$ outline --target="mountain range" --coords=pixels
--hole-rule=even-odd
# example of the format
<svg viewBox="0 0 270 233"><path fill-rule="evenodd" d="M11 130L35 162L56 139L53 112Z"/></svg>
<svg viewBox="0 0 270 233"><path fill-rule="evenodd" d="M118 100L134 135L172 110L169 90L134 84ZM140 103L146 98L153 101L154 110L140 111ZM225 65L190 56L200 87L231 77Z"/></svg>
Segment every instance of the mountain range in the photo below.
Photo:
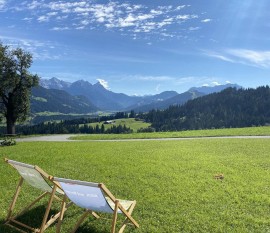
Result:
<svg viewBox="0 0 270 233"><path fill-rule="evenodd" d="M105 111L128 111L133 110L136 112L146 112L152 109L165 109L172 105L181 105L189 100L212 93L221 91L229 87L241 88L238 84L232 84L220 85L212 87L194 87L185 92L180 94L175 91L166 91L156 95L138 96L131 96L121 93L115 93L103 87L101 83L92 84L87 81L79 80L72 83L63 81L56 78L52 78L50 79L41 79L38 88L34 88L32 92L31 105L31 109L32 113L49 111L49 112L72 113L90 113L98 110Z"/></svg>

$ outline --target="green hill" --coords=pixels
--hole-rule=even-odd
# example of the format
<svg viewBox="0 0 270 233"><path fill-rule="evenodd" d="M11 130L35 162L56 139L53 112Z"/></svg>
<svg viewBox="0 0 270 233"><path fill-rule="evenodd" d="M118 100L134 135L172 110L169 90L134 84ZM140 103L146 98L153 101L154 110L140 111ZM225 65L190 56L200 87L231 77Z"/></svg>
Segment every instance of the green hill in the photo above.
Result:
<svg viewBox="0 0 270 233"><path fill-rule="evenodd" d="M237 127L245 127L265 125L270 125L270 89L268 85L264 87L260 87L256 89L243 89L229 88L219 93L214 93L188 101L187 103L181 106L172 106L163 111L153 110L146 114L141 114L140 117L153 124L151 125L158 131L172 131L196 129L226 128Z"/></svg>
<svg viewBox="0 0 270 233"><path fill-rule="evenodd" d="M36 87L38 88L33 88L32 92L31 101L31 113L50 112L58 112L66 114L73 113L82 114L94 112L98 110L97 107L92 104L86 97L82 96L73 96L64 91L60 90L52 89L46 89L42 87Z"/></svg>

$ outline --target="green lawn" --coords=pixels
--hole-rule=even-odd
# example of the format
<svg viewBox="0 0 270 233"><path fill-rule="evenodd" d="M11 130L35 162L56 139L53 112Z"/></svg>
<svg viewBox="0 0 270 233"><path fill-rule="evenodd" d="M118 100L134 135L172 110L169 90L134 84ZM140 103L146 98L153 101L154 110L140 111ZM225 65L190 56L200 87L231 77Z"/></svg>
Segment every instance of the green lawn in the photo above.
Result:
<svg viewBox="0 0 270 233"><path fill-rule="evenodd" d="M0 147L0 156L24 162L38 165L50 174L61 177L97 182L103 182L118 198L137 199L137 204L133 216L140 223L140 228L135 230L128 226L124 232L152 233L179 232L270 232L270 154L270 139L194 139L194 140L172 141L150 141L62 142L23 142L11 147ZM0 162L1 179L0 184L0 221L3 222L19 176L12 168L3 162ZM111 221L95 220L91 218L82 225L78 232L92 232L99 233L109 232ZM80 212L78 208L71 207L67 212L63 225L63 232L68 232L78 218ZM26 192L20 193L23 204L33 197L34 192L26 185ZM39 206L31 212L30 221L34 222L43 207ZM0 224L0 232L11 233L15 231ZM215 180L213 175L223 173L225 178L221 180ZM55 231L54 225L45 232L51 233Z"/></svg>
<svg viewBox="0 0 270 233"><path fill-rule="evenodd" d="M270 126L264 126L262 127L251 127L241 128L221 129L199 130L193 130L173 132L165 132L143 133L121 134L95 134L79 135L70 138L76 140L102 140L107 139L105 140L114 139L139 139L162 138L177 138L200 137L206 137L229 136L270 136Z"/></svg>
<svg viewBox="0 0 270 233"><path fill-rule="evenodd" d="M101 127L103 123L105 128L105 130L112 127L112 126L116 126L120 125L124 126L125 125L130 128L135 132L137 132L138 129L142 128L146 128L151 125L149 124L151 123L146 123L142 121L136 120L133 118L122 118L124 119L119 119L111 120L115 123L111 124L105 124L104 123L104 121L103 121L99 123L90 123L89 125L93 127L94 127L97 125L99 125L99 127Z"/></svg>

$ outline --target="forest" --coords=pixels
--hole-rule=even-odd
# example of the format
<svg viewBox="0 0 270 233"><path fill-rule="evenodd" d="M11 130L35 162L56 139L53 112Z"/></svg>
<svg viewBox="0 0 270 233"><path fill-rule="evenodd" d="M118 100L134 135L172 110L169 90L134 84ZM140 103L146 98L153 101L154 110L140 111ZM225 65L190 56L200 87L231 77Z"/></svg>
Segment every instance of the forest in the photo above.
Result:
<svg viewBox="0 0 270 233"><path fill-rule="evenodd" d="M133 131L129 126L123 125L114 125L105 129L104 125L99 126L98 124L95 126L89 124L97 122L97 123L104 122L115 119L128 118L135 118L151 124L149 128L142 128L137 132L150 132L177 131L207 129L230 128L235 128L270 125L270 90L269 86L264 86L254 89L244 89L228 88L220 92L211 94L193 99L182 105L173 105L164 110L156 110L154 109L147 113L136 113L132 110L131 112L118 112L112 115L89 118L81 118L77 119L48 122L32 125L17 125L17 131L21 134L27 135L34 134L53 134L74 133L97 134L109 134L132 133ZM5 127L0 127L0 133L5 134Z"/></svg>
<svg viewBox="0 0 270 233"><path fill-rule="evenodd" d="M254 89L251 88L247 89L228 88L218 93L211 94L191 100L182 105L171 106L167 109L163 111L157 110L152 110L146 114L139 114L139 118L143 119L147 122L150 122L155 131L172 131L191 130L202 129L225 128L246 127L268 125L270 124L270 91L269 86L264 86Z"/></svg>
<svg viewBox="0 0 270 233"><path fill-rule="evenodd" d="M23 135L40 134L69 134L67 133L77 134L81 133L88 134L109 134L132 133L133 131L131 128L125 125L113 125L106 129L103 123L100 127L99 125L94 126L88 125L91 123L97 123L109 121L117 119L130 118L134 117L134 111L129 112L131 113L118 112L113 115L103 116L92 118L81 118L69 120L63 120L59 122L55 121L49 122L43 122L38 124L30 125L17 125L16 127L18 133ZM0 127L0 133L5 134L6 127Z"/></svg>

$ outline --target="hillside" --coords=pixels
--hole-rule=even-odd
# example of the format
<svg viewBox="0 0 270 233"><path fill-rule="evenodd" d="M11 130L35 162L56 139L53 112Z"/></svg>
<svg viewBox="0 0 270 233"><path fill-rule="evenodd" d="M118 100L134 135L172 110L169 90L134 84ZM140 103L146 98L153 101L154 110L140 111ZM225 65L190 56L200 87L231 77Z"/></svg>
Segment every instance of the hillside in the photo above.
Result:
<svg viewBox="0 0 270 233"><path fill-rule="evenodd" d="M210 86L194 87L190 88L189 91L197 91L201 93L204 93L205 95L218 92L222 92L221 91L230 87L234 88L239 89L242 87L236 84L226 83L228 84L222 85L217 85L212 87Z"/></svg>
<svg viewBox="0 0 270 233"><path fill-rule="evenodd" d="M214 93L188 101L187 103L181 106L173 106L163 111L152 110L147 114L141 114L140 118L144 118L147 122L151 122L153 127L158 131L173 131L193 129L227 128L234 127L244 127L264 125L270 124L270 92L269 85L265 87L260 87L256 89L244 89L228 88L219 93Z"/></svg>
<svg viewBox="0 0 270 233"><path fill-rule="evenodd" d="M121 93L116 93L112 91L108 90L102 85L98 82L95 84L91 84L90 82L83 80L79 80L72 83L63 81L56 78L49 79L40 79L40 85L45 88L51 90L55 89L65 91L71 95L77 95L84 96L99 109L103 111L127 111L134 110L137 112L145 112L149 111L153 109L165 109L172 105L180 105L191 99L197 98L197 97L211 93L218 92L226 88L231 87L235 87L239 88L239 86L235 84L218 85L213 87L194 87L189 90L185 92L180 94L175 91L165 91L155 95L135 96L131 96Z"/></svg>
<svg viewBox="0 0 270 233"><path fill-rule="evenodd" d="M189 91L179 94L173 96L173 97L163 100L153 101L152 103L143 105L135 108L133 108L135 112L147 112L153 109L155 109L162 110L167 108L172 105L181 105L185 103L189 100L191 100L204 95L204 94L195 90L193 91Z"/></svg>
<svg viewBox="0 0 270 233"><path fill-rule="evenodd" d="M89 101L86 97L82 96L75 96L71 95L64 91L60 90L52 89L48 89L41 87L37 87L32 89L31 104L31 113L48 112L55 112L68 114L69 113L75 113L82 114L94 112L99 109Z"/></svg>

